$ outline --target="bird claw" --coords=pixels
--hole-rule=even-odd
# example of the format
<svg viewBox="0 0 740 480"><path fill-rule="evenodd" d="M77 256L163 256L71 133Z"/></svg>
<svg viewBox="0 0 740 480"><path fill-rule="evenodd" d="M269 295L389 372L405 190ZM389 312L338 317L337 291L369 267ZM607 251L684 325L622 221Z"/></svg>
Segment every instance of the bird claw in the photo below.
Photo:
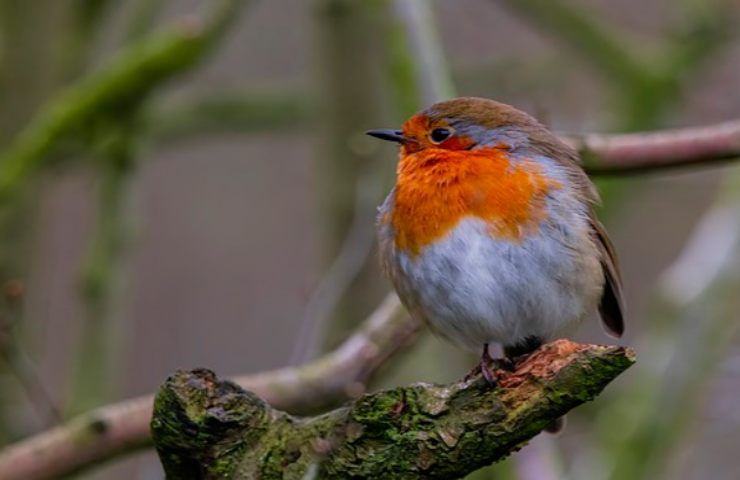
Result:
<svg viewBox="0 0 740 480"><path fill-rule="evenodd" d="M496 373L496 368L489 365L484 366L482 361L471 369L465 376L463 381L469 381L478 377L478 376L482 376L486 382L489 386L493 387L497 384L498 376Z"/></svg>
<svg viewBox="0 0 740 480"><path fill-rule="evenodd" d="M482 370L480 364L477 364L466 374L463 380L465 382L466 382L475 378L482 373Z"/></svg>
<svg viewBox="0 0 740 480"><path fill-rule="evenodd" d="M480 367L482 375L488 384L492 387L496 386L498 380L498 376L496 372L496 368L493 361L485 365L481 361Z"/></svg>
<svg viewBox="0 0 740 480"><path fill-rule="evenodd" d="M480 358L480 362L465 376L464 380L467 381L481 374L488 384L493 387L497 384L499 377L499 371L512 372L516 369L516 363L512 359L506 358L499 358L495 359L490 356L486 345Z"/></svg>

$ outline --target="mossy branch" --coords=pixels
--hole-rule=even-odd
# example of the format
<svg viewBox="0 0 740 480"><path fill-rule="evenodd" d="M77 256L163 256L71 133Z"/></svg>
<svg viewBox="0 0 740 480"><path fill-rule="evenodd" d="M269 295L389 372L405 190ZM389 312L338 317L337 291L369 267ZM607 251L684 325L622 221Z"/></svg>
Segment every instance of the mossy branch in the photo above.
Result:
<svg viewBox="0 0 740 480"><path fill-rule="evenodd" d="M390 293L374 312L335 350L304 365L287 367L265 372L240 376L234 379L237 384L258 394L276 408L296 413L302 413L330 408L349 398L356 398L363 393L371 377L388 359L408 345L415 337L420 324L405 313L397 297ZM0 480L44 480L61 478L73 474L120 455L150 446L148 425L152 416L153 394L101 407L71 419L63 424L0 450Z"/></svg>
<svg viewBox="0 0 740 480"><path fill-rule="evenodd" d="M364 396L346 406L316 417L297 418L274 409L254 395L227 381L220 381L211 371L178 372L167 380L156 397L152 425L153 438L168 477L180 479L214 479L389 478L457 478L505 457L519 448L553 421L580 404L593 399L605 386L634 362L634 352L623 347L582 345L565 340L558 340L541 348L521 363L513 373L502 372L498 387L492 388L480 377L447 385L414 384Z"/></svg>
<svg viewBox="0 0 740 480"><path fill-rule="evenodd" d="M237 91L211 95L153 109L145 118L145 127L149 136L153 138L159 145L187 141L216 133L234 132L239 133L261 131L283 131L307 127L315 113L315 107L309 99L310 95L304 92L241 92Z"/></svg>
<svg viewBox="0 0 740 480"><path fill-rule="evenodd" d="M93 137L98 127L132 112L141 105L150 92L178 74L182 73L202 60L236 16L240 7L248 2L244 0L222 0L214 3L212 18L205 22L193 21L182 22L142 40L127 48L105 67L83 79L62 92L46 106L39 113L0 156L0 202L21 185L28 176L38 170L61 140L78 139L86 141Z"/></svg>

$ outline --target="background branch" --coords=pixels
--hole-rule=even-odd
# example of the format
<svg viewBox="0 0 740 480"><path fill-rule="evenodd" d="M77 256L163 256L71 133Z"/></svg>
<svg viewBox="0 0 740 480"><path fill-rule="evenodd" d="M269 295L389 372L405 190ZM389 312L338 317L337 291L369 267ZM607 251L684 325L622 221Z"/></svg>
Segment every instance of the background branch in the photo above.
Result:
<svg viewBox="0 0 740 480"><path fill-rule="evenodd" d="M615 90L617 100L614 106L622 111L622 129L637 130L656 126L671 106L680 99L687 85L686 79L701 72L700 65L725 44L723 40L733 28L728 11L729 3L722 0L703 2L702 9L696 7L696 2L683 2L678 9L683 15L681 29L651 55L646 55L648 49L640 48L623 32L615 31L606 21L586 9L561 0L493 0L503 5L540 30L552 35L596 69Z"/></svg>
<svg viewBox="0 0 740 480"><path fill-rule="evenodd" d="M607 175L634 174L663 169L733 160L740 157L740 119L713 125L689 128L628 134L589 134L581 136L565 136L564 140L579 150L590 175Z"/></svg>
<svg viewBox="0 0 740 480"><path fill-rule="evenodd" d="M557 418L578 405L595 397L606 385L634 362L634 353L625 348L575 344L566 340L559 340L543 347L525 360L513 373L501 373L498 388L492 388L480 377L448 385L417 384L367 395L347 406L316 417L298 419L272 409L254 395L229 382L219 381L211 371L178 372L166 382L157 395L152 423L154 441L168 477L181 479L212 478L253 479L348 478L458 478L507 456Z"/></svg>
<svg viewBox="0 0 740 480"><path fill-rule="evenodd" d="M204 55L224 31L227 25L236 18L239 9L247 0L223 0L217 3L212 16L206 24L195 21L182 22L139 42L123 51L106 68L85 78L61 93L41 111L0 156L0 201L4 201L28 176L36 171L62 139L66 141L76 138L84 141L91 135L90 129L104 121L132 111L144 100L151 91L176 75L195 65Z"/></svg>
<svg viewBox="0 0 740 480"><path fill-rule="evenodd" d="M65 409L66 414L78 414L114 400L116 386L107 379L116 375L119 365L119 353L125 344L124 337L116 324L113 305L117 287L122 281L122 259L127 241L129 215L127 209L131 184L135 167L136 136L135 129L136 119L120 120L121 125L114 127L100 143L97 154L99 177L96 223L88 256L81 277L81 295L85 305L85 311L81 321L76 360L71 378L71 390Z"/></svg>
<svg viewBox="0 0 740 480"><path fill-rule="evenodd" d="M591 176L633 175L666 169L705 165L733 161L740 158L740 119L710 125L621 134L611 133L560 134L561 138L578 150ZM166 144L174 140L178 141L195 136L217 132L236 132L304 128L315 112L304 96L290 93L262 96L247 92L208 97L185 103L158 109L145 118L145 127L156 141ZM393 85L402 92L409 92L403 84L408 81L404 73L398 72ZM406 94L409 114L419 109L421 104L409 101ZM436 100L430 97L425 103L431 103ZM395 69L406 71L397 65Z"/></svg>
<svg viewBox="0 0 740 480"><path fill-rule="evenodd" d="M419 325L404 313L397 298L390 294L360 328L333 352L303 366L283 368L270 372L239 377L234 380L243 387L255 392L276 408L296 413L333 405L337 402L362 395L369 377L391 356L411 341ZM152 396L145 396L97 409L75 418L58 427L25 440L0 452L0 480L36 480L57 478L78 471L114 457L149 445L149 423L152 412Z"/></svg>
<svg viewBox="0 0 740 480"><path fill-rule="evenodd" d="M150 137L159 144L169 144L206 136L216 133L239 133L261 131L287 131L307 126L315 115L315 110L309 99L309 94L298 92L271 93L259 92L231 92L199 98L153 109L144 121Z"/></svg>

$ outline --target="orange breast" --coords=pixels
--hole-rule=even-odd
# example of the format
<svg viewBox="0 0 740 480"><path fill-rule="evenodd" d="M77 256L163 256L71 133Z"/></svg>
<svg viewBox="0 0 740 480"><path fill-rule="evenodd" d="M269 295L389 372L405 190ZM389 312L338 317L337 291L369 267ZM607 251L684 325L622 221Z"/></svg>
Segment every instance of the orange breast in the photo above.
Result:
<svg viewBox="0 0 740 480"><path fill-rule="evenodd" d="M444 236L464 217L477 217L488 222L492 237L520 241L525 235L537 231L539 224L546 216L545 194L552 189L560 187L559 183L545 176L540 166L533 161L510 162L505 151L501 147L467 151L454 151L439 149L427 149L402 157L399 164L395 198L395 207L389 218L396 232L395 243L398 248L417 255L424 246Z"/></svg>

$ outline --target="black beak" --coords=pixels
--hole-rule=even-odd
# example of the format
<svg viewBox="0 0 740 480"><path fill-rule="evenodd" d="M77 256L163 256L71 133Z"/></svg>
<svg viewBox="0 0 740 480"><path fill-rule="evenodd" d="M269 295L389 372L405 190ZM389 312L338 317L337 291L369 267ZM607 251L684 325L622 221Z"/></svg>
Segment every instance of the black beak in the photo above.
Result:
<svg viewBox="0 0 740 480"><path fill-rule="evenodd" d="M368 135L384 140L391 141L403 144L410 140L404 136L402 130L384 129L375 129L373 130L369 130L365 132Z"/></svg>

